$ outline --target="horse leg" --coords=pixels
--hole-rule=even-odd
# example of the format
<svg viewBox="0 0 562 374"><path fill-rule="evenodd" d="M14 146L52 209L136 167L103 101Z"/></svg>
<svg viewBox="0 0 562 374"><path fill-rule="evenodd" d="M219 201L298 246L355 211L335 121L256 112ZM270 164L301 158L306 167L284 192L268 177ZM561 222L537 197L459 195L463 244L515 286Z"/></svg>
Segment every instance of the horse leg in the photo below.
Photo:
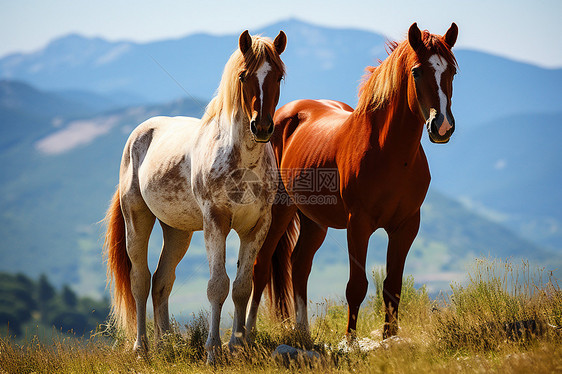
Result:
<svg viewBox="0 0 562 374"><path fill-rule="evenodd" d="M146 333L146 305L150 290L150 273L147 260L148 244L149 238L156 218L144 203L142 207L137 206L133 208L126 203L127 199L122 197L122 205L123 213L126 225L126 240L127 254L131 262L130 280L132 293L135 300L136 308L137 334L133 349L136 351L146 352L148 348Z"/></svg>
<svg viewBox="0 0 562 374"><path fill-rule="evenodd" d="M217 351L219 351L221 347L220 333L219 332L221 311L225 300L228 295L230 281L225 268L226 242L226 238L230 230L230 217L223 212L217 211L212 208L204 215L204 237L210 272L210 278L208 282L207 291L208 299L211 305L211 312L208 338L205 347L208 354L207 363L214 363Z"/></svg>
<svg viewBox="0 0 562 374"><path fill-rule="evenodd" d="M300 225L300 234L297 243L291 256L292 270L292 282L295 302L296 328L307 336L309 335L309 329L307 309L307 284L313 261L313 257L323 242L327 233L327 227L322 226L313 221L299 211Z"/></svg>
<svg viewBox="0 0 562 374"><path fill-rule="evenodd" d="M175 272L176 267L187 251L193 233L175 229L161 222L163 233L164 242L158 265L152 279L152 296L154 311L155 341L158 343L162 336L164 334L170 330L168 300L176 277Z"/></svg>
<svg viewBox="0 0 562 374"><path fill-rule="evenodd" d="M419 210L416 214L406 221L398 228L388 233L389 239L387 254L387 274L383 286L383 298L386 312L385 315L385 323L383 331L383 339L396 335L398 331L398 311L400 299L403 273L406 257L413 241L418 233L420 221Z"/></svg>
<svg viewBox="0 0 562 374"><path fill-rule="evenodd" d="M261 247L258 252L253 269L253 290L247 319L246 328L250 335L250 340L255 330L259 305L264 289L270 280L271 272L271 258L281 237L283 236L297 211L296 206L279 203L272 206L272 215L270 227L266 237Z"/></svg>
<svg viewBox="0 0 562 374"><path fill-rule="evenodd" d="M245 322L248 303L252 290L252 279L254 263L259 249L261 248L270 226L271 219L271 215L265 215L260 218L251 231L240 236L241 241L238 259L236 280L235 278L232 288L232 297L234 304L234 315L232 335L229 344L230 351L233 351L236 345L243 345L246 335Z"/></svg>
<svg viewBox="0 0 562 374"><path fill-rule="evenodd" d="M348 248L350 272L349 280L346 287L346 297L348 304L348 322L346 330L346 334L349 340L354 339L356 334L356 327L359 308L366 295L368 286L368 282L365 269L366 258L369 238L373 231L366 223L370 221L365 217L356 214L352 214L349 219L347 229Z"/></svg>

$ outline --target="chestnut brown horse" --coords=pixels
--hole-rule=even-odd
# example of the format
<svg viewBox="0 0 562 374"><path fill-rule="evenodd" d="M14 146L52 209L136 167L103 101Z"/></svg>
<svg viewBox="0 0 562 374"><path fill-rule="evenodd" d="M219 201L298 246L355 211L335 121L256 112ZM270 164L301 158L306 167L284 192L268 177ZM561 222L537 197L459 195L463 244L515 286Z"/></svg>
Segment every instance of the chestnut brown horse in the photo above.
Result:
<svg viewBox="0 0 562 374"><path fill-rule="evenodd" d="M430 183L428 163L420 142L425 126L433 143L447 143L456 126L451 111L452 84L457 64L451 50L457 39L458 29L454 22L443 37L420 31L415 22L409 29L407 41L389 44L391 53L378 67L370 67L360 89L358 105L355 110L341 102L322 100L301 100L292 102L277 110L274 118L276 129L271 141L275 152L281 179L277 202L272 209L272 224L254 266L254 289L247 322L248 329L255 327L257 311L263 290L269 281L275 307L288 316L294 304L297 327L308 333L307 302L307 283L314 255L324 240L329 227L347 230L350 273L346 291L348 306L348 321L346 333L350 339L354 336L359 308L366 295L368 284L365 265L369 238L376 229L382 228L388 233L387 274L384 284L384 301L386 312L383 338L396 335L398 327L397 320L405 259L420 226L420 210ZM288 194L289 204L278 197ZM332 182L321 182L327 178Z"/></svg>
<svg viewBox="0 0 562 374"><path fill-rule="evenodd" d="M155 336L157 340L170 329L168 301L175 278L175 268L188 250L193 231L203 230L210 271L207 294L211 306L210 327L206 347L210 363L222 345L219 333L221 308L229 292L230 281L225 269L226 236L233 228L240 238L237 274L232 286L232 297L235 309L230 348L244 344L246 311L252 288L252 270L257 253L267 234L270 222L270 209L275 191L265 185L247 182L244 171L250 170L253 177L263 180L271 177L276 169L274 155L268 141L274 129L272 117L279 98L281 80L284 74L284 65L280 57L286 46L286 37L282 30L274 40L250 35L246 30L240 35L239 45L226 64L217 94L209 104L202 119L183 117L154 117L139 125L130 135L123 153L118 187L107 215L108 228L105 243L108 259L108 277L112 285L112 314L117 323L126 331L136 335L134 350L147 350L146 323L146 305L151 285L151 276L147 262L147 245L156 218L161 223L164 239L162 251L152 282Z"/></svg>

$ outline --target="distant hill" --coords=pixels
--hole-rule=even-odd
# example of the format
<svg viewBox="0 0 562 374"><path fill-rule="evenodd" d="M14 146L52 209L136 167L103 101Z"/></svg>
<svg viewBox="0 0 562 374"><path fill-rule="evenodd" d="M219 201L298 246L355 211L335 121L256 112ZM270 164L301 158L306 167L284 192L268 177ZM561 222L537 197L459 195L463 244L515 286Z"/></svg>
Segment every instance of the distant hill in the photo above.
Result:
<svg viewBox="0 0 562 374"><path fill-rule="evenodd" d="M2 79L0 83L0 126L6 130L0 140L0 150L27 139L36 140L40 137L45 136L54 131L66 121L82 117L88 117L101 112L125 106L128 102L126 98L121 99L81 90L76 90L55 92L40 90L24 82Z"/></svg>
<svg viewBox="0 0 562 374"><path fill-rule="evenodd" d="M237 46L237 35L217 36L196 34L181 38L141 44L128 42L110 42L102 39L70 35L53 41L43 49L34 53L9 55L0 59L0 78L23 80L45 90L85 90L103 94L131 95L129 103L165 102L180 97L212 97L227 58ZM280 104L300 98L333 98L355 106L357 89L367 65L377 65L377 60L386 58L385 37L368 31L349 29L337 29L313 25L293 18L258 30L250 30L253 35L259 33L273 38L282 28L288 36L288 43L283 59L287 67L287 76L282 89ZM562 82L562 69L545 69L472 50L454 49L460 68L455 81L453 110L460 125L469 126L514 113L554 111L558 107L561 97L558 87ZM447 30L429 30L441 34Z"/></svg>
<svg viewBox="0 0 562 374"><path fill-rule="evenodd" d="M0 108L26 114L37 117L54 117L63 113L68 116L91 114L93 108L88 106L82 102L48 92L41 91L33 87L26 83L20 81L0 80Z"/></svg>
<svg viewBox="0 0 562 374"><path fill-rule="evenodd" d="M560 190L562 183L562 148L559 143L562 138L562 112L544 114L540 113L513 115L500 118L477 127L463 127L459 124L457 133L453 135L450 146L442 147L426 146L433 174L433 183L449 195L459 198L469 207L505 224L530 239L558 250L562 250L562 197Z"/></svg>
<svg viewBox="0 0 562 374"><path fill-rule="evenodd" d="M553 113L559 111L562 94L559 88L562 83L562 69L547 69L476 51L459 49L454 51L459 65L459 70L454 82L453 104L452 108L459 127L471 127L514 114L537 113Z"/></svg>
<svg viewBox="0 0 562 374"><path fill-rule="evenodd" d="M140 103L169 101L185 95L182 89L168 76L168 72L194 96L211 97L218 84L222 70L229 54L235 49L237 40L234 36L222 37L214 37L206 35L195 35L181 39L144 44L138 44L126 42L110 42L97 38L87 38L77 35L70 35L54 41L37 53L10 55L0 60L0 78L23 80L41 88L55 91L68 90L86 90L106 95L119 93L137 97Z"/></svg>

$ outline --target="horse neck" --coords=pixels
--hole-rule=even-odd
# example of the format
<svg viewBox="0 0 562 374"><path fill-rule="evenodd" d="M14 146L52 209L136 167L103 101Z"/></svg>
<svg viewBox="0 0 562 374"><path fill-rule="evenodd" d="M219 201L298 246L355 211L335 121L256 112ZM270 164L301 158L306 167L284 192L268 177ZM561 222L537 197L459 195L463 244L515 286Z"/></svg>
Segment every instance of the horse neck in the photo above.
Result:
<svg viewBox="0 0 562 374"><path fill-rule="evenodd" d="M226 118L226 116L221 116L221 119L218 124L219 128L219 133L223 143L230 147L234 151L239 152L240 160L240 167L255 165L262 156L265 149L265 143L261 143L255 142L251 133L249 121L241 110L234 113L231 118Z"/></svg>
<svg viewBox="0 0 562 374"><path fill-rule="evenodd" d="M370 134L369 146L379 149L383 152L395 152L406 153L412 155L418 151L420 145L424 122L418 113L413 113L408 104L408 89L407 82L404 82L392 101L385 104L378 108L366 111L357 115L364 117L356 123L369 127L363 130Z"/></svg>

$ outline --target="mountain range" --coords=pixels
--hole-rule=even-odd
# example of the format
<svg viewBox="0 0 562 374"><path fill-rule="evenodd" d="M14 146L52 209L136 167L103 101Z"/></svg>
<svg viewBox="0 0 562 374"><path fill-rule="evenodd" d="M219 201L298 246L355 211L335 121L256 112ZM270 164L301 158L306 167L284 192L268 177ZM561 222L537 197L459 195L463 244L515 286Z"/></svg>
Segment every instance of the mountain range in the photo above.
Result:
<svg viewBox="0 0 562 374"><path fill-rule="evenodd" d="M126 41L111 42L98 38L88 38L73 34L56 40L34 53L9 55L0 59L0 78L25 81L40 89L55 91L84 90L102 94L129 104L139 104L169 101L181 97L210 99L218 84L226 59L237 46L238 35L215 36L204 34L194 34L182 38L141 44ZM356 92L366 66L375 64L386 56L384 36L361 30L326 28L292 19L250 32L273 37L282 29L288 36L287 48L282 57L287 67L287 76L282 90L281 103L300 98L331 98L346 102L353 106L356 102ZM562 69L545 69L477 51L460 49L454 51L460 67L456 80L453 108L457 117L467 120L458 125L470 126L515 113L536 113L557 111L560 95L557 88L562 78ZM446 30L429 30L440 34Z"/></svg>
<svg viewBox="0 0 562 374"><path fill-rule="evenodd" d="M120 156L127 136L136 125L153 115L177 115L200 116L217 86L225 62L236 47L238 35L215 36L201 34L151 43L114 42L72 35L56 40L35 53L10 55L0 58L0 122L3 135L0 141L0 233L2 237L0 270L20 271L35 275L45 271L55 283L71 283L80 292L98 295L104 291L105 273L101 259L101 220L117 181ZM431 190L422 210L422 228L409 256L406 269L435 290L444 289L450 280L462 280L466 263L478 256L526 258L555 269L562 263L561 163L562 113L558 88L562 82L562 69L545 69L476 51L459 49L455 53L460 69L454 85L453 110L458 128L449 145L438 146L423 140L433 176ZM289 38L283 58L288 68L279 105L298 98L331 98L355 104L357 88L366 67L385 57L385 37L367 31L321 27L292 19L252 32L274 37L282 28ZM348 276L345 232L332 230L316 257L311 278L311 297L322 297L326 277L336 277L341 297ZM208 274L202 236L196 234L187 255L178 268L179 290L172 295L195 311L200 300L205 300L205 284ZM376 232L371 240L368 265L385 263L385 236ZM229 237L229 273L232 278L236 260L237 238ZM157 262L160 240L157 233L151 241L150 268Z"/></svg>

